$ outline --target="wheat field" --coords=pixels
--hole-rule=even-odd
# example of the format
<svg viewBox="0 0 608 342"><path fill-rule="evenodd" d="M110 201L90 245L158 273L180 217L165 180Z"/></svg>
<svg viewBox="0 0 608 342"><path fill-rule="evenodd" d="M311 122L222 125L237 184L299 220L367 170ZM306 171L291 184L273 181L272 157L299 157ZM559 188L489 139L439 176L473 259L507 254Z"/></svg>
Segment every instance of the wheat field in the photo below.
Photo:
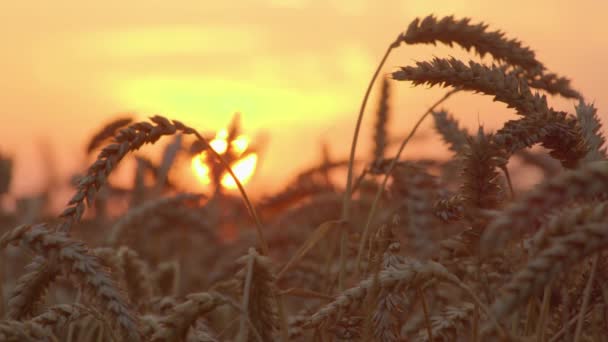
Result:
<svg viewBox="0 0 608 342"><path fill-rule="evenodd" d="M219 176L225 171L237 180L227 156L216 151L205 135L186 123L157 115L139 123L123 117L101 126L85 149L92 163L74 181L73 197L57 217L40 216L34 202L12 211L0 211L0 341L577 341L608 341L608 245L608 160L597 109L570 85L570 80L550 71L537 58L533 50L502 32L466 18L428 16L414 21L388 47L363 97L349 158L341 161L327 158L300 173L282 190L253 202L240 182L236 181L240 197L222 191L217 175L212 178L217 190L211 195L185 192L171 181L170 168L177 160L205 150L213 161L212 171ZM446 88L446 94L423 114L409 136L403 138L396 155L388 155L391 97L396 83ZM492 133L480 126L474 132L462 127L443 102L459 91L491 97L519 115ZM383 78L380 72L392 51L419 44L458 45L471 53L472 61L436 57L398 68ZM431 121L452 155L446 160L405 159L400 156L425 118ZM355 159L362 119L374 84L381 92L374 120L373 153L364 159ZM130 189L113 185L110 176L124 159L136 158L135 183ZM158 166L135 152L159 141L170 141ZM11 158L0 155L0 196L7 193L13 176ZM533 169L542 177L532 188L520 189L512 180ZM575 104L569 113L553 109L547 96L567 98ZM474 61L478 57L490 57L491 65ZM236 136L236 125L228 136L228 143Z"/></svg>

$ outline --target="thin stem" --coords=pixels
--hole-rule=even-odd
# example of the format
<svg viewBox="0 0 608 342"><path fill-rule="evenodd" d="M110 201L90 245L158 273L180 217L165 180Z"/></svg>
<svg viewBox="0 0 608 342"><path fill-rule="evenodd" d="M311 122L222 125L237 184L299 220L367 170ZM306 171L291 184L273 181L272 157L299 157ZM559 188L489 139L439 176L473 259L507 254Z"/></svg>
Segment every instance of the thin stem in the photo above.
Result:
<svg viewBox="0 0 608 342"><path fill-rule="evenodd" d="M553 284L549 283L545 287L541 306L540 315L539 319L538 319L536 332L537 340L541 342L545 341L545 331L547 319L547 315L549 314L552 285Z"/></svg>
<svg viewBox="0 0 608 342"><path fill-rule="evenodd" d="M255 259L253 255L249 252L249 259L247 263L247 270L243 292L243 297L242 308L243 310L240 323L239 334L238 341L246 341L248 338L248 326L247 322L249 318L248 315L248 309L251 287L252 282Z"/></svg>
<svg viewBox="0 0 608 342"><path fill-rule="evenodd" d="M431 323L430 324L429 314L426 301L424 295L423 291L421 291L418 287L417 291L421 299L426 327L429 341L433 341L433 337Z"/></svg>
<svg viewBox="0 0 608 342"><path fill-rule="evenodd" d="M601 254L596 253L593 259L591 269L591 273L587 282L583 297L583 303L582 301L580 312L582 313L586 312L588 304L590 299L594 281L598 265L599 255ZM579 342L581 338L582 331L584 323L584 315L581 315L578 320L573 341L575 342Z"/></svg>
<svg viewBox="0 0 608 342"><path fill-rule="evenodd" d="M399 35L397 39L389 45L374 73L369 83L362 101L357 119L350 152L347 174L347 181L344 195L342 211L342 220L348 223L350 220L350 215L352 191L353 173L353 167L355 156L357 142L366 105L374 83L392 50L398 46L401 40L401 35ZM339 291L343 290L343 283L346 266L346 242L347 232L343 230L340 235L340 266L338 282Z"/></svg>
<svg viewBox="0 0 608 342"><path fill-rule="evenodd" d="M280 325L280 341L285 342L289 341L288 327L288 323L287 319L286 312L283 300L283 296L279 293L275 293L273 290L273 296L276 302L279 319Z"/></svg>
<svg viewBox="0 0 608 342"><path fill-rule="evenodd" d="M361 261L364 247L370 235L371 222L375 213L379 200L382 195L390 174L396 165L400 157L402 152L407 144L411 139L421 124L435 108L446 100L452 95L461 89L457 88L449 91L441 98L438 100L430 107L426 111L419 119L414 126L407 137L402 142L396 155L391 162L388 169L385 174L381 185L377 190L364 230L359 246L357 258L357 263L356 271L358 276L361 269Z"/></svg>
<svg viewBox="0 0 608 342"><path fill-rule="evenodd" d="M458 280L455 284L472 298L475 303L477 307L483 311L483 312L488 318L494 329L496 328L502 339L508 339L509 335L505 329L496 318L490 310L481 300L471 288L462 282L463 281Z"/></svg>
<svg viewBox="0 0 608 342"><path fill-rule="evenodd" d="M235 174L230 166L222 156L214 150L204 137L202 137L198 132L194 132L195 136L204 143L215 157L219 160L222 165L229 173L234 180L236 184L248 210L250 215L254 218L256 225L256 230L263 255L269 255L269 248L267 243L263 235L263 228L261 221L248 196L242 184Z"/></svg>
<svg viewBox="0 0 608 342"><path fill-rule="evenodd" d="M560 329L556 334L552 336L549 342L556 342L560 340L566 333L571 326L579 320L581 316L583 316L581 312L579 312L566 323L563 328ZM585 315L590 313L593 309L594 308L593 306L586 310L588 311L585 314Z"/></svg>
<svg viewBox="0 0 608 342"><path fill-rule="evenodd" d="M504 174L506 178L510 191L511 196L511 200L514 200L515 198L515 194L511 179L510 174L506 166L506 165L500 167Z"/></svg>
<svg viewBox="0 0 608 342"><path fill-rule="evenodd" d="M391 43L385 52L370 81L361 104L356 124L350 151L347 175L347 180L342 211L342 219L347 220L350 216L350 203L352 192L353 166L354 162L357 142L366 105L374 83L378 76L392 50L397 47L400 40L398 39Z"/></svg>
<svg viewBox="0 0 608 342"><path fill-rule="evenodd" d="M355 193L358 189L366 176L368 172L368 170L369 169L365 168L355 181L352 188L352 193Z"/></svg>

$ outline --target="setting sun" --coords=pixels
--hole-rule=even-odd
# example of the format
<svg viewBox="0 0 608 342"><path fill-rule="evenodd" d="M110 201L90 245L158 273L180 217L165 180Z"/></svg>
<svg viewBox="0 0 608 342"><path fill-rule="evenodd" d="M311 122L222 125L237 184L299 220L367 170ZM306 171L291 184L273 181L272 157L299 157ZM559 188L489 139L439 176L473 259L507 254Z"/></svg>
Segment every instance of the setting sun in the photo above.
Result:
<svg viewBox="0 0 608 342"><path fill-rule="evenodd" d="M233 171L241 183L245 184L253 176L257 163L258 155L254 153L248 155L241 159L235 162L231 167ZM222 186L229 189L233 189L238 188L234 180L229 173L225 173L221 181Z"/></svg>
<svg viewBox="0 0 608 342"><path fill-rule="evenodd" d="M257 153L252 152L248 153L244 156L243 155L249 146L249 138L243 135L239 135L229 142L229 135L228 130L222 129L216 135L214 139L209 142L210 145L218 154L226 156L230 145L230 153L233 160L228 160L234 173L242 184L246 184L250 180L254 173L257 165L258 157ZM211 161L207 151L203 151L192 158L192 170L201 184L208 185L212 183L210 174L211 170L209 165ZM237 189L236 183L232 177L227 171L223 171L220 183L223 188L230 189Z"/></svg>

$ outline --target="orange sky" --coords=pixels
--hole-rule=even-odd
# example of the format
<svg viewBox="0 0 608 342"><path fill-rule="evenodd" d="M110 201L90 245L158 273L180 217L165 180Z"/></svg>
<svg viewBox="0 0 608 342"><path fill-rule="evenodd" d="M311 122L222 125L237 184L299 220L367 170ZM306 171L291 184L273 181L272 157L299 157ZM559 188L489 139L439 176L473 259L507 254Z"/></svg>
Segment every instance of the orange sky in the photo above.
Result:
<svg viewBox="0 0 608 342"><path fill-rule="evenodd" d="M262 168L250 186L252 192L258 193L281 186L294 171L318 159L320 140L329 142L334 156L343 157L347 155L357 110L368 80L387 44L415 17L429 14L466 16L485 21L530 45L549 69L574 79L574 86L599 107L602 115L608 105L604 84L608 78L608 67L605 62L608 50L608 31L605 27L608 2L595 0L576 1L560 0L515 1L459 0L434 1L302 0L179 1L135 0L78 1L74 0L36 1L3 1L0 7L0 38L4 45L0 57L1 151L16 156L16 176L12 191L21 194L38 191L44 182L40 144L50 142L59 174L66 176L82 167L86 140L98 127L121 112L136 111L141 119L157 113L183 121L202 130L216 130L225 126L234 112L241 111L243 127L250 135L264 134L269 137ZM511 111L478 95L458 95L446 104L470 129L480 123L492 129L513 116ZM395 116L391 129L395 136L402 136L421 112L442 93L437 90L415 89L402 82L395 89ZM469 57L459 49L424 47L403 47L388 61L386 71L434 56ZM430 143L406 150L406 154L427 153L440 154L444 149L440 144ZM572 102L557 100L551 104L561 109L572 110ZM367 138L372 118L369 114L362 137ZM368 138L359 147L361 154L369 153Z"/></svg>

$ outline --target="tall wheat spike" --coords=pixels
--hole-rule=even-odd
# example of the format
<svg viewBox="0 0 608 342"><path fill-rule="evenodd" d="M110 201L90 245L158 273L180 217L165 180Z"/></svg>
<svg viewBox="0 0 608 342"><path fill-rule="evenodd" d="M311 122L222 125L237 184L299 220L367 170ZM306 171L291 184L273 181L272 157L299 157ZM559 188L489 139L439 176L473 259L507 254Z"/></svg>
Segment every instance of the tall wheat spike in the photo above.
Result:
<svg viewBox="0 0 608 342"><path fill-rule="evenodd" d="M388 125L391 114L390 100L391 100L391 82L388 78L384 78L382 84L378 106L376 113L376 119L374 133L374 141L373 160L380 160L384 158L388 142Z"/></svg>

